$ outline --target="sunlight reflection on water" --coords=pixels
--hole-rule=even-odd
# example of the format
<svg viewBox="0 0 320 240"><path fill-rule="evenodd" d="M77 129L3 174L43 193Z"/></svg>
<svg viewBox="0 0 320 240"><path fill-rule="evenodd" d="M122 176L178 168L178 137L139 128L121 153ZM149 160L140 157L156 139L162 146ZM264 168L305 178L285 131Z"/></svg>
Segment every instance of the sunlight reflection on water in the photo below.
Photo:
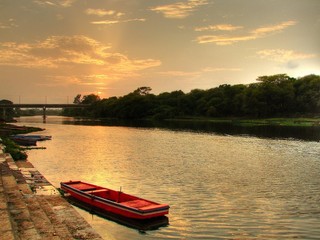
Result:
<svg viewBox="0 0 320 240"><path fill-rule="evenodd" d="M143 234L110 221L80 211L83 216L94 226L105 239L288 239L297 238L304 239L320 237L320 177L319 143L289 140L277 140L248 137L221 136L213 134L138 128L49 124L35 123L47 129L43 134L54 136L52 141L41 142L37 145L46 146L46 150L29 151L29 159L42 174L53 184L58 187L60 181L74 180L79 179L115 189L122 187L123 191L161 202L170 204L169 226Z"/></svg>

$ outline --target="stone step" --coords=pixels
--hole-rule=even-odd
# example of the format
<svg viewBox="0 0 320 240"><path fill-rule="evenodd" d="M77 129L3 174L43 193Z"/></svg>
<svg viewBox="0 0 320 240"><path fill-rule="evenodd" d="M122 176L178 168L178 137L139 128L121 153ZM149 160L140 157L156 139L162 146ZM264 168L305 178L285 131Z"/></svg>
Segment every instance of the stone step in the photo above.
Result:
<svg viewBox="0 0 320 240"><path fill-rule="evenodd" d="M18 169L14 162L10 158L6 158L7 165L4 163L3 167L5 174L2 175L2 183L6 197L7 207L9 211L9 216L12 220L12 229L16 236L17 239L38 239L59 240L61 239L56 233L50 220L41 207L41 205L38 201L36 195L34 195L29 186L29 185L21 181L21 174L17 174ZM66 237L68 236L64 231L63 239L74 239Z"/></svg>
<svg viewBox="0 0 320 240"><path fill-rule="evenodd" d="M64 238L69 240L69 236L67 233L64 227L66 227L70 234L71 239L85 239L100 240L102 239L80 215L67 201L60 196L50 195L43 195L38 197L41 203L44 210L47 214L54 225L59 236L62 234L62 236L68 236L68 238Z"/></svg>
<svg viewBox="0 0 320 240"><path fill-rule="evenodd" d="M38 200L41 204L41 207L46 214L50 220L50 221L54 227L54 232L55 230L56 235L61 236L61 238L66 239L74 239L70 231L63 220L60 219L55 210L47 200L48 199L52 198L57 199L61 199L61 197L59 196L37 196Z"/></svg>
<svg viewBox="0 0 320 240"><path fill-rule="evenodd" d="M12 240L17 239L12 228L11 220L7 205L7 198L5 194L5 189L4 191L2 176L5 171L4 172L3 166L5 163L5 154L3 154L0 149L0 197L0 214L1 238L9 240Z"/></svg>
<svg viewBox="0 0 320 240"><path fill-rule="evenodd" d="M13 240L35 240L40 239L57 240L64 239L62 240L85 239L100 240L102 239L92 228L68 202L63 198L60 195L54 187L44 179L42 175L33 168L19 168L9 155L0 157L1 170L0 185L0 213L1 235L0 239ZM32 175L31 180L29 175Z"/></svg>
<svg viewBox="0 0 320 240"><path fill-rule="evenodd" d="M14 177L10 172L5 170L7 174L3 174L1 176L4 192L5 201L7 206L6 206L11 222L11 230L13 234L14 238L12 239L41 239L41 237L38 233L31 218L29 210L23 198L23 196ZM7 167L2 164L2 169Z"/></svg>
<svg viewBox="0 0 320 240"><path fill-rule="evenodd" d="M34 225L42 239L55 240L60 240L62 236L64 238L69 235L67 233L68 230L65 228L66 231L62 234L58 234L48 215L45 212L42 207L42 203L38 201L37 197L34 195L26 195L25 194L24 199L28 207Z"/></svg>

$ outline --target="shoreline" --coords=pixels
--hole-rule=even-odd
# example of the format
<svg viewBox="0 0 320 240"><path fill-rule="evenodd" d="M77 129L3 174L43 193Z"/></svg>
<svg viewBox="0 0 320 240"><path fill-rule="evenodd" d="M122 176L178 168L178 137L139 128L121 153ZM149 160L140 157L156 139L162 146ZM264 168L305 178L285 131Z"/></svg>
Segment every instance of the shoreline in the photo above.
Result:
<svg viewBox="0 0 320 240"><path fill-rule="evenodd" d="M320 117L312 118L257 118L205 118L189 117L191 118L185 117L187 118L167 119L163 121L186 122L197 122L220 123L226 123L234 125L243 126L272 126L295 127L320 127Z"/></svg>
<svg viewBox="0 0 320 240"><path fill-rule="evenodd" d="M24 160L18 161L14 161L10 154L4 153L3 149L3 145L0 144L0 225L2 226L0 234L7 240L22 239L76 239L99 240L103 239L76 210L67 200L62 197L57 189L28 161Z"/></svg>

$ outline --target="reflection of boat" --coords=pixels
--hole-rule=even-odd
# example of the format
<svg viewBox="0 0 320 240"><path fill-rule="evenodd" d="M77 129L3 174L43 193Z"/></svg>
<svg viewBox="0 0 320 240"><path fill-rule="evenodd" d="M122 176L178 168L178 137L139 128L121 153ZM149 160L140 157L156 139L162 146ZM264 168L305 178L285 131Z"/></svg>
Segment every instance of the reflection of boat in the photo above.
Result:
<svg viewBox="0 0 320 240"><path fill-rule="evenodd" d="M116 222L125 226L136 229L140 231L156 230L158 228L167 226L169 223L169 219L165 216L148 219L143 220L127 218L111 212L101 210L101 209L85 203L81 202L74 198L70 196L65 198L72 204L91 213L112 221Z"/></svg>
<svg viewBox="0 0 320 240"><path fill-rule="evenodd" d="M61 182L61 188L64 192L68 193L73 197L79 201L83 202L93 207L113 213L127 218L138 219L149 219L166 215L169 211L169 205L165 204L162 204L134 196L118 191L113 190L95 185L79 181L70 181L68 182Z"/></svg>

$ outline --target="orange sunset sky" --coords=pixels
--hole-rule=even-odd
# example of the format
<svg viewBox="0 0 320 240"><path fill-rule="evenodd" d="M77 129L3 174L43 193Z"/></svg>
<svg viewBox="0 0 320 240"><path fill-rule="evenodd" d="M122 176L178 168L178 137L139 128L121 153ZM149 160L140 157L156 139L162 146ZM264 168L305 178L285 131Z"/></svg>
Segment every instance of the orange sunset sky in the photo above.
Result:
<svg viewBox="0 0 320 240"><path fill-rule="evenodd" d="M77 94L98 94L102 98L125 95L142 86L150 86L154 94L179 90L187 92L193 89L208 89L224 84L245 84L254 82L258 76L285 73L293 77L300 77L310 74L320 74L320 0L314 0L23 0L0 0L0 98L23 103L71 103Z"/></svg>

